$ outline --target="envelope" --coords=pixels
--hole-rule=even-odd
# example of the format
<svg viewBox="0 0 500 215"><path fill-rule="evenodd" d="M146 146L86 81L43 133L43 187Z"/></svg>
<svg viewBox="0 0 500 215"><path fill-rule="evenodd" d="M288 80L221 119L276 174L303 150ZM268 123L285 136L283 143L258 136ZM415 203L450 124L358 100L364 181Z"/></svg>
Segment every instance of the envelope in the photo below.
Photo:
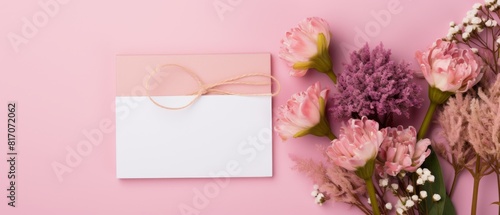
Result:
<svg viewBox="0 0 500 215"><path fill-rule="evenodd" d="M239 84L220 85L220 90L234 93L237 95L230 95L215 93L200 96L191 106L178 110L169 110L161 107L152 101L164 106L179 107L188 103L195 98L194 94L200 87L193 77L186 75L186 71L191 71L205 84L217 83L232 77L255 73L271 74L270 54L225 54L201 55L116 55L116 170L117 178L198 178L225 177L272 177L272 102L270 85L258 86ZM245 83L255 80L259 77L251 77L241 81ZM166 71L159 70L167 64L173 67Z"/></svg>

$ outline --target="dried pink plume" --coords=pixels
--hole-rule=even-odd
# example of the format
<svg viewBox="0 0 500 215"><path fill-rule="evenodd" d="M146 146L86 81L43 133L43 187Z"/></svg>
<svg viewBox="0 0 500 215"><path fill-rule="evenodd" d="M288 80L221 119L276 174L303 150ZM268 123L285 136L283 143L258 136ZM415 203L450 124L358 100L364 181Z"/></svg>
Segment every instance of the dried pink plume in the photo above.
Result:
<svg viewBox="0 0 500 215"><path fill-rule="evenodd" d="M468 143L468 127L469 123L467 118L470 113L470 105L475 93L474 91L469 91L465 94L457 93L455 97L451 97L443 107L442 111L438 115L437 119L442 129L439 136L444 138L440 139L435 139L433 142L433 148L435 152L444 158L454 167L455 171L460 172L465 167L473 168L475 157L475 152L472 147L472 145Z"/></svg>
<svg viewBox="0 0 500 215"><path fill-rule="evenodd" d="M290 154L290 157L295 163L294 169L305 174L312 179L314 183L319 185L319 190L326 193L328 198L338 202L342 202L355 205L360 205L365 203L360 201L360 197L366 195L366 189L365 182L352 171L348 171L345 169L334 164L327 158L324 148L322 153L329 162L322 162L311 159L304 159Z"/></svg>
<svg viewBox="0 0 500 215"><path fill-rule="evenodd" d="M469 136L469 141L476 153L486 160L496 160L500 159L500 80L500 76L498 76L494 84L489 88L485 90L479 87L478 94L478 98L472 99L470 107L470 115L468 118L469 123L467 128Z"/></svg>

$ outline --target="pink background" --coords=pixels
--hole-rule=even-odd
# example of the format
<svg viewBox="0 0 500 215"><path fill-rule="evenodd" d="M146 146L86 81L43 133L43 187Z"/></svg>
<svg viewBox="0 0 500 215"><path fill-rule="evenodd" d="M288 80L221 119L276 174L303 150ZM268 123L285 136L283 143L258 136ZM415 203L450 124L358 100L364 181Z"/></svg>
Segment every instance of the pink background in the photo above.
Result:
<svg viewBox="0 0 500 215"><path fill-rule="evenodd" d="M321 16L330 23L332 31L332 45L337 48L341 43L353 45L357 30L365 32L365 26L377 23L370 11L387 10L389 0L377 1L315 0L304 1L198 0L101 1L93 0L60 1L59 8L27 43L19 45L17 54L6 36L11 32L20 35L24 17L31 19L43 11L38 3L50 0L26 1L4 1L0 3L0 52L0 122L0 139L6 140L5 126L7 101L18 101L18 187L16 208L7 207L6 188L7 162L0 162L0 214L181 214L178 207L183 204L193 206L194 190L202 190L213 179L116 180L115 175L115 131L104 134L103 142L59 181L51 166L53 162L64 163L68 148L73 148L85 138L82 132L98 128L100 121L114 120L115 76L115 54L187 54L272 52L273 74L280 79L284 90L274 100L274 110L294 93L319 80L326 86L333 87L325 75L310 73L303 78L290 78L285 64L278 59L279 42L286 31L308 16ZM203 207L195 209L202 214L357 214L357 210L343 204L329 202L322 207L316 206L310 194L313 185L306 177L290 169L293 164L288 157L289 152L305 157L316 156L314 144L328 144L325 138L307 137L282 143L278 138L274 139L274 177L234 179ZM398 0L401 12L391 15L391 19L378 29L372 28L369 43L373 46L383 41L387 48L392 48L394 59L408 61L414 64L413 53L419 49L425 49L433 40L446 34L449 20L460 21L475 1L425 1ZM489 204L497 200L495 178L490 176L482 180L478 214L497 214L497 207ZM472 189L470 178L466 172L460 179L454 201L460 214L469 214ZM214 2L225 3L229 8L221 20L213 6ZM345 50L334 51L336 69L340 72ZM0 160L6 160L6 141L0 141ZM417 113L407 124L418 126L423 116Z"/></svg>

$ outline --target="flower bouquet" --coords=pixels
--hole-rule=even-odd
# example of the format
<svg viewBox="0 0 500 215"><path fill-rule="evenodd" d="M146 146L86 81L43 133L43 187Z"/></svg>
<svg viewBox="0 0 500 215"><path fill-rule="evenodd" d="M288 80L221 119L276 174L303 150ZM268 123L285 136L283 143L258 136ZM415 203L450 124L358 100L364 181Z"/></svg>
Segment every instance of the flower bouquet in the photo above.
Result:
<svg viewBox="0 0 500 215"><path fill-rule="evenodd" d="M329 49L331 36L328 23L321 18L313 17L305 19L287 33L281 42L280 57L291 67L290 76L301 77L312 71L324 73L334 84L336 91L321 87L318 81L304 91L293 95L279 110L274 129L283 141L308 135L327 137L330 142L318 143L322 160L290 156L296 163L294 168L310 177L314 184L312 194L316 203L321 205L330 200L350 204L366 214L456 214L451 197L456 189L455 182L464 169L472 175L474 180L471 213L476 215L479 183L484 175L495 174L499 183L498 192L500 196L499 160L500 156L500 50L500 28L497 23L500 12L500 2L488 0L483 4L475 4L461 24L451 23L448 35L437 40L425 51L417 51L415 55L420 71L414 71L407 62L396 62L391 59L391 51L381 44L371 50L368 45L350 54L350 62L346 62L342 72L334 73ZM411 109L420 108L425 96L420 96L421 88L413 80L422 77L428 82L428 98L430 102L423 122L411 122L419 127L397 125L394 119L400 116L411 120ZM446 190L441 167L447 163L454 169L453 183L450 190ZM428 136L428 130L435 121L438 135ZM332 132L331 123L341 124L338 132ZM492 207L498 207L499 202L493 202ZM437 156L441 156L441 165Z"/></svg>

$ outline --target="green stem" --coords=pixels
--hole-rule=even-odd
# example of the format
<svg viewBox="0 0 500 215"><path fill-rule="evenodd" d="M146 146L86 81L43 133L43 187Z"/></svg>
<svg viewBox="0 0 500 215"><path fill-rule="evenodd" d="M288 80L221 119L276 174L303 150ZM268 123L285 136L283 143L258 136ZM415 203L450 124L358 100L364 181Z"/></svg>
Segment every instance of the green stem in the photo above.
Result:
<svg viewBox="0 0 500 215"><path fill-rule="evenodd" d="M331 140L337 139L336 138L336 137L330 130L329 133L328 132L327 137Z"/></svg>
<svg viewBox="0 0 500 215"><path fill-rule="evenodd" d="M435 110L437 106L443 104L447 101L450 96L454 94L453 92L442 91L437 88L429 86L428 92L428 96L430 100L430 105L427 111L426 115L418 133L418 140L422 139L424 138L431 123Z"/></svg>
<svg viewBox="0 0 500 215"><path fill-rule="evenodd" d="M477 203L479 187L479 183L481 178L480 168L481 159L479 155L476 155L476 164L474 178L473 193L472 200L471 215L476 215L477 209Z"/></svg>
<svg viewBox="0 0 500 215"><path fill-rule="evenodd" d="M335 85L337 82L337 78L333 71L334 70L331 70L327 72L326 73L333 82Z"/></svg>
<svg viewBox="0 0 500 215"><path fill-rule="evenodd" d="M435 182L431 184L425 184L424 186L426 190L435 190L437 194L441 195L442 199L442 202L434 203L430 194L426 199L425 203L429 208L429 213L433 214L437 213L439 215L443 213L449 215L456 214L453 204L447 194L444 184L442 171L436 153L433 151L431 146L429 146L431 153L427 158L421 166L427 168L434 174L436 178ZM435 87L429 86L428 95L430 101L430 105L428 109L417 136L418 140L423 139L426 135L428 129L430 125L435 111L438 105L444 104L450 96L454 94L453 92L442 91Z"/></svg>
<svg viewBox="0 0 500 215"><path fill-rule="evenodd" d="M368 160L364 166L363 167L359 167L355 172L357 176L358 176L366 182L367 192L368 192L370 201L374 215L380 215L380 212L378 206L376 195L376 191L373 184L372 179L373 173L375 166L375 158Z"/></svg>
<svg viewBox="0 0 500 215"><path fill-rule="evenodd" d="M433 116L438 104L431 102L424 119L420 128L417 136L418 140L423 139L425 136L430 125L432 121Z"/></svg>
<svg viewBox="0 0 500 215"><path fill-rule="evenodd" d="M451 188L448 196L451 198L454 192L459 173L455 170L454 176L453 179Z"/></svg>
<svg viewBox="0 0 500 215"><path fill-rule="evenodd" d="M365 179L366 183L367 189L369 196L372 208L374 215L380 215L380 213L376 197L375 190L372 180L372 178L371 177L366 180Z"/></svg>

